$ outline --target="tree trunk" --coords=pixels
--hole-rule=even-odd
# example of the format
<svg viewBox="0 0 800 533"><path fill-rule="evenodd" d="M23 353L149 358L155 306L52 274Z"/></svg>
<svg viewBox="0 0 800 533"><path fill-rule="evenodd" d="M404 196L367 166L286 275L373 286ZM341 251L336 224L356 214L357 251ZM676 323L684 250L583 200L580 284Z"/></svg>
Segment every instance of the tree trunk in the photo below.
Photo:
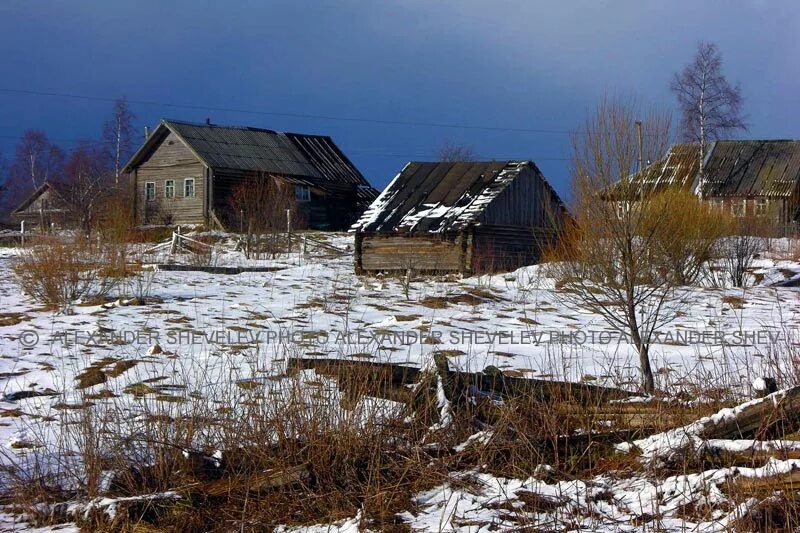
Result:
<svg viewBox="0 0 800 533"><path fill-rule="evenodd" d="M628 322L632 339L639 355L640 363L640 369L642 377L642 386L645 393L652 394L655 392L654 378L649 358L649 345L642 340L639 330L636 315L636 310L633 304L633 296L629 294L628 305Z"/></svg>

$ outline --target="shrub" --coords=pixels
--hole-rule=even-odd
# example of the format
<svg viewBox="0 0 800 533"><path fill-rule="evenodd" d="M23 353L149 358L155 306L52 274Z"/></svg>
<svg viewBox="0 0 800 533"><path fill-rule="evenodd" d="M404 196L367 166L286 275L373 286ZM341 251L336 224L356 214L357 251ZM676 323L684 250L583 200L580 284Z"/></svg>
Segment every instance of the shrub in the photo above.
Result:
<svg viewBox="0 0 800 533"><path fill-rule="evenodd" d="M718 240L729 232L733 221L730 215L722 210L702 201L692 193L677 188L665 191L652 198L648 206L653 215L645 217L644 232L653 232L652 246L664 268L673 278L676 285L691 285L697 280L710 259L714 245Z"/></svg>
<svg viewBox="0 0 800 533"><path fill-rule="evenodd" d="M124 255L119 253L118 247L103 246L98 243L83 239L68 243L56 238L41 239L22 252L13 270L23 291L41 303L59 307L63 311L68 311L70 306L76 302L106 296L125 274Z"/></svg>

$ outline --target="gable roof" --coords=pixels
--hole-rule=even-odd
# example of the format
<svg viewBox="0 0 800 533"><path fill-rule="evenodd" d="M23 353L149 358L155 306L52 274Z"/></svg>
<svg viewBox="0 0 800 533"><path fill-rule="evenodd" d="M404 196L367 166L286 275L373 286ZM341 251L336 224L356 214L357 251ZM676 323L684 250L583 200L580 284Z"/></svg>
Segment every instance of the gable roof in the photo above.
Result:
<svg viewBox="0 0 800 533"><path fill-rule="evenodd" d="M34 202L46 192L51 189L63 202L68 192L69 185L65 183L53 180L48 181L46 181L25 198L22 203L11 212L12 215L22 213Z"/></svg>
<svg viewBox="0 0 800 533"><path fill-rule="evenodd" d="M260 128L223 126L212 124L200 124L171 120L162 120L147 140L124 167L124 172L129 172L141 164L145 159L163 140L171 131L208 167L214 169L229 169L250 172L265 172L284 176L305 177L317 181L370 186L364 177L335 144L331 138L326 136L278 132Z"/></svg>
<svg viewBox="0 0 800 533"><path fill-rule="evenodd" d="M409 162L350 229L370 232L391 231L438 232L460 230L477 221L486 206L517 178L524 169L530 168L540 173L531 161L493 161L489 162Z"/></svg>
<svg viewBox="0 0 800 533"><path fill-rule="evenodd" d="M762 196L783 197L791 195L800 184L800 141L784 140L728 140L711 142L704 161L705 177L704 196L708 198L730 196ZM651 193L659 192L670 186L676 186L697 193L700 185L699 172L699 146L695 144L675 144L664 157L631 177L637 195L644 191ZM612 198L619 189L619 184L611 187L605 196Z"/></svg>
<svg viewBox="0 0 800 533"><path fill-rule="evenodd" d="M784 140L750 140L748 141L718 141L714 143L704 165L706 181L704 194L709 197L720 196L764 196L783 197L790 196L796 189L800 180L800 141Z"/></svg>

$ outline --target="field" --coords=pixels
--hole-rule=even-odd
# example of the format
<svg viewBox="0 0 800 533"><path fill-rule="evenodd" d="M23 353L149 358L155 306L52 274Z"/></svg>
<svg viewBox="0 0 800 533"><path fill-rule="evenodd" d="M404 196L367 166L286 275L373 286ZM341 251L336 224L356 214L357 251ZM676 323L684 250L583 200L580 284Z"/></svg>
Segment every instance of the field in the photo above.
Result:
<svg viewBox="0 0 800 533"><path fill-rule="evenodd" d="M245 260L223 235L217 235L212 265L258 267L262 270L230 274L183 271L151 271L148 265L122 279L105 298L57 308L34 301L21 290L14 271L20 251L0 248L0 441L6 509L0 528L35 526L51 530L151 527L141 531L203 529L186 517L195 515L220 530L314 527L321 531L389 530L482 531L529 528L539 531L720 531L795 523L794 492L772 493L800 463L800 445L793 428L713 440L687 429L690 445L659 433L754 398L766 376L783 389L800 384L795 329L800 311L798 289L774 283L793 279L800 270L783 240L756 262L749 289L722 288L710 282L677 289L670 299L677 318L663 327L651 353L659 397L638 397L638 355L623 333L610 328L594 309L567 306L559 291L568 290L541 265L492 276L416 278L358 277L353 274L350 235L326 236L328 246L262 260ZM435 365L444 361L452 373L485 373L554 383L547 401L536 395L513 398L473 389L465 398L452 398ZM424 371L416 382L387 387L363 373L369 363L393 363ZM566 381L626 393L610 402L564 394ZM314 370L314 360L348 361L335 373ZM311 368L293 371L288 362L299 360ZM753 482L774 479L775 486Z"/></svg>

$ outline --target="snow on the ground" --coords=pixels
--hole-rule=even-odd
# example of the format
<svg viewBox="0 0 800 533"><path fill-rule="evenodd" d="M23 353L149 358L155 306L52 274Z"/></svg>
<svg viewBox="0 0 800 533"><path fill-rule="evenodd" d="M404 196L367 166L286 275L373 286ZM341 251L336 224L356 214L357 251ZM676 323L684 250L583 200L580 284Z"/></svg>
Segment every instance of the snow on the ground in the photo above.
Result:
<svg viewBox="0 0 800 533"><path fill-rule="evenodd" d="M589 308L566 308L555 293L555 280L547 278L541 265L526 267L511 273L467 278L431 278L412 280L406 297L402 279L354 276L351 255L303 258L298 254L275 259L245 261L239 252L222 251L212 259L219 265L273 266L281 270L225 275L196 272L158 272L141 274L151 285L145 305L129 305L130 285L121 286L111 304L76 305L70 315L48 310L21 293L12 271L17 251L0 247L0 444L10 456L23 455L42 435L58 433L59 412L79 407L84 395L107 390L135 410L141 396L131 392L129 385L145 383L168 402L208 393L203 386L228 381L265 383L283 374L286 358L300 355L425 365L434 351L446 351L451 367L476 372L492 364L510 375L589 382L636 388L638 381L638 357L632 346ZM794 371L784 354L797 342L793 329L800 314L800 293L792 287L770 287L765 284L796 276L798 263L765 258L758 263L764 284L747 289L679 288L673 300L683 305L677 319L665 329L651 351L658 382L674 391L689 384L735 388L745 395L754 379ZM408 519L419 528L454 523L444 515L470 517L470 510L485 500L445 487L418 497L423 514ZM79 390L75 379L92 365L118 369L104 382ZM535 483L531 481L484 479L490 494L504 495ZM610 521L628 519L622 507L601 502L591 505ZM560 493L582 498L596 489L582 482L557 487ZM330 245L352 250L351 235L330 237ZM643 482L634 492L662 490Z"/></svg>

